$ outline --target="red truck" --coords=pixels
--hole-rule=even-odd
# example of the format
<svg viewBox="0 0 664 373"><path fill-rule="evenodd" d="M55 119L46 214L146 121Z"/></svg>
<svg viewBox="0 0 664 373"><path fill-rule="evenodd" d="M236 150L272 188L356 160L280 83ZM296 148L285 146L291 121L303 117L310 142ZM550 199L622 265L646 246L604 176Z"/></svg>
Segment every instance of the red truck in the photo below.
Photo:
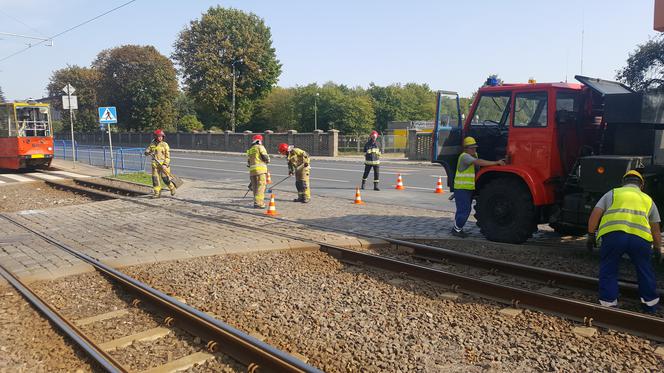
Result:
<svg viewBox="0 0 664 373"><path fill-rule="evenodd" d="M479 89L464 124L460 112L456 92L439 91L431 160L444 166L448 179L448 185L452 190L458 156L462 150L462 139L466 136L473 136L479 144L478 153L481 158L489 160L507 159L507 166L482 167L476 174L476 194L475 217L483 235L491 241L518 243L526 241L537 229L538 224L548 224L562 234L585 234L588 217L597 200L607 191L620 185L622 176L627 170L636 169L645 174L647 191L656 201L664 201L664 185L660 181L664 175L664 94L635 92L621 83L580 76L575 76L579 83L544 83L500 84L494 80ZM456 96L456 113L444 112L450 101L443 105L445 96ZM450 118L454 118L457 125L450 125Z"/></svg>

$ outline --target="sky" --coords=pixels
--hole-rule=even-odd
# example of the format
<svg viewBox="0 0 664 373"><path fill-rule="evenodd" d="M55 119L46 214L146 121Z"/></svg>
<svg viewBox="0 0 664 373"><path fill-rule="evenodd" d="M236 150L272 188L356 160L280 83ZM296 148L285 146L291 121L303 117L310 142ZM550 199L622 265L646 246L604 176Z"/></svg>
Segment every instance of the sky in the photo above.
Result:
<svg viewBox="0 0 664 373"><path fill-rule="evenodd" d="M573 81L576 73L612 80L636 46L659 34L653 29L653 0L566 0L548 1L526 0L399 0L338 0L332 1L298 0L254 0L214 2L201 0L137 0L129 5L54 39L54 46L36 46L3 61L2 59L26 47L31 40L0 35L0 85L7 99L14 100L43 97L53 71L70 65L89 66L101 50L127 44L154 45L163 55L170 56L179 32L212 6L232 7L257 14L270 27L277 56L283 66L278 85L286 87L331 81L350 86L387 85L395 83L426 83L432 88L458 91L462 96L468 96L491 74L497 74L506 82L526 82L531 76L539 82ZM125 3L129 0L86 1L80 0L0 0L0 32L42 37L49 37Z"/></svg>

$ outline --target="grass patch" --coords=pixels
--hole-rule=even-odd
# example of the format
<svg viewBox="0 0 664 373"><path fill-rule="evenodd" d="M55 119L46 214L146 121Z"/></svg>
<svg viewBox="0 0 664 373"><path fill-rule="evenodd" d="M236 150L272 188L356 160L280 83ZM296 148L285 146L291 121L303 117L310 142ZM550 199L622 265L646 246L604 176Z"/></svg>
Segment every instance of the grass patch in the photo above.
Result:
<svg viewBox="0 0 664 373"><path fill-rule="evenodd" d="M152 183L151 175L144 172L138 172L136 173L130 173L120 174L116 176L112 176L112 178L120 180L132 182L146 185L151 187Z"/></svg>

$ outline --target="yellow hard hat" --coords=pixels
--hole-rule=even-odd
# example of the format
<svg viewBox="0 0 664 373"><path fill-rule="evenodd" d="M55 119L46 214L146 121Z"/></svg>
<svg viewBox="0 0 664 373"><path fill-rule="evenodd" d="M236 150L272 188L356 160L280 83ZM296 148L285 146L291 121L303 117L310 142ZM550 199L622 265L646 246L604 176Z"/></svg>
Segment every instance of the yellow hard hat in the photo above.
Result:
<svg viewBox="0 0 664 373"><path fill-rule="evenodd" d="M465 137L463 141L463 145L464 147L468 147L477 146L477 144L476 140L472 137L468 136L470 137Z"/></svg>
<svg viewBox="0 0 664 373"><path fill-rule="evenodd" d="M624 174L623 179L624 179L631 176L639 178L642 184L644 184L644 179L642 175L638 171L634 170L630 170Z"/></svg>

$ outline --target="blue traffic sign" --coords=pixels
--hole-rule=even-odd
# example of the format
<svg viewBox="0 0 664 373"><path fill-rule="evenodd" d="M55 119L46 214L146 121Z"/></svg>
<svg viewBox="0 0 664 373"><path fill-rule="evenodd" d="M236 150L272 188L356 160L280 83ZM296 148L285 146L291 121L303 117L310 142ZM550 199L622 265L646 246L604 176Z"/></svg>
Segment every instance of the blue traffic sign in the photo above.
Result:
<svg viewBox="0 0 664 373"><path fill-rule="evenodd" d="M99 122L102 124L108 124L117 123L117 115L116 108L114 107L100 107L98 108L99 116Z"/></svg>

